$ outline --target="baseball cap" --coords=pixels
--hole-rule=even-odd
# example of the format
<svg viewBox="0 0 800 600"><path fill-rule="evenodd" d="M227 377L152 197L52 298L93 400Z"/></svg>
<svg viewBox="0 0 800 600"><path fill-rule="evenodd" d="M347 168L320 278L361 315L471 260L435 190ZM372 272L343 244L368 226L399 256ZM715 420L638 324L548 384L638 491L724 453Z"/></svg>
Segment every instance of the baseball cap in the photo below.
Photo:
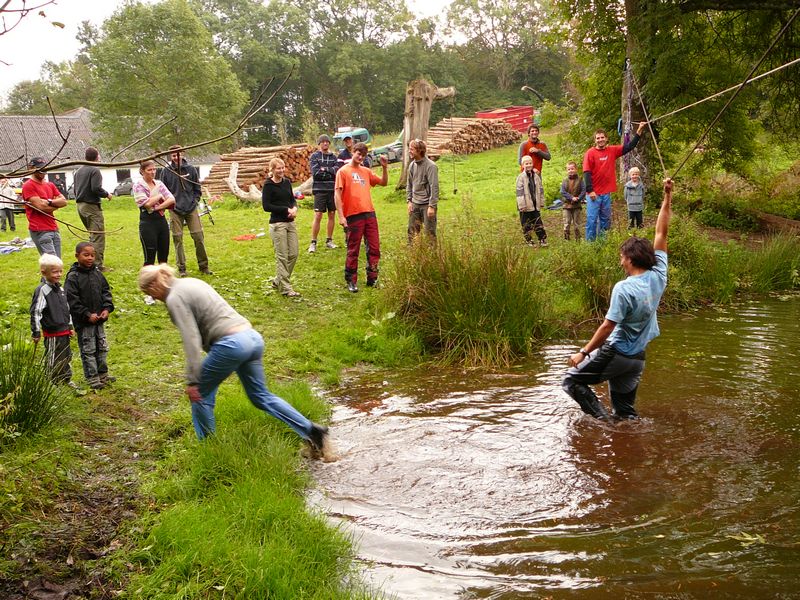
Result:
<svg viewBox="0 0 800 600"><path fill-rule="evenodd" d="M329 136L325 134L323 134L318 137L317 142L319 144L323 142L324 141L330 142L331 141Z"/></svg>
<svg viewBox="0 0 800 600"><path fill-rule="evenodd" d="M27 165L31 168L39 168L44 167L47 163L44 158L40 157L32 157Z"/></svg>
<svg viewBox="0 0 800 600"><path fill-rule="evenodd" d="M352 139L352 135L348 134L344 136L343 139L344 140L348 139Z"/></svg>

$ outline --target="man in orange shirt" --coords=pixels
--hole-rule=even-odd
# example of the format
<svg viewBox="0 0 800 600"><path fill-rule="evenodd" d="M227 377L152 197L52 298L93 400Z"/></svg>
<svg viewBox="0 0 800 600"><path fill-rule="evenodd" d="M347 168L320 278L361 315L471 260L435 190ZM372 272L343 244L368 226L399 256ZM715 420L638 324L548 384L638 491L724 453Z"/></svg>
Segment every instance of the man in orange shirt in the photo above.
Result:
<svg viewBox="0 0 800 600"><path fill-rule="evenodd" d="M358 257L362 239L366 237L367 247L367 287L376 285L378 274L378 264L380 257L380 243L377 220L371 197L371 187L377 185L386 186L388 182L388 158L381 154L382 178L363 165L368 152L367 146L361 142L354 146L351 162L340 169L336 174L334 198L340 224L344 227L347 244L347 253L344 272L348 290L354 293L358 291L357 283Z"/></svg>
<svg viewBox="0 0 800 600"><path fill-rule="evenodd" d="M533 168L541 174L544 160L551 161L551 155L546 144L539 139L539 126L535 124L531 124L528 128L528 139L520 145L518 153L518 163L522 169L522 160L523 156L530 156L533 161Z"/></svg>

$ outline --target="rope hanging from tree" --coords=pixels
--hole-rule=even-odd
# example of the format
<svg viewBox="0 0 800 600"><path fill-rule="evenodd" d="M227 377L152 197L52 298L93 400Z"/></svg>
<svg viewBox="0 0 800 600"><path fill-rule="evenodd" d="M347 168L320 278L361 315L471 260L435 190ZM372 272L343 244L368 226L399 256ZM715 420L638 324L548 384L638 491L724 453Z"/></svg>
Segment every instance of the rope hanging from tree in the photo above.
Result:
<svg viewBox="0 0 800 600"><path fill-rule="evenodd" d="M633 129L632 108L636 100L634 96L635 84L630 59L625 60L624 74L627 93L624 112L621 120L625 130L620 132L624 144L630 140L631 133ZM640 158L632 153L624 154L623 160L623 164L626 174L633 165L637 166L640 170L643 179L647 179L649 175L649 168Z"/></svg>
<svg viewBox="0 0 800 600"><path fill-rule="evenodd" d="M794 21L800 12L799 7L792 15L769 46L744 80L737 88L733 95L728 100L715 117L702 133L695 144L673 173L674 178L680 171L697 149L720 118L725 111L731 104L745 86L749 80L758 69Z"/></svg>
<svg viewBox="0 0 800 600"><path fill-rule="evenodd" d="M631 89L635 89L646 122L664 175L668 176L667 172L653 128L652 123L681 112L734 90L736 91L729 99L702 133L692 148L676 169L672 175L673 179L688 161L726 110L732 103L744 87L748 84L796 64L800 61L800 57L755 77L752 77L800 13L800 8L795 11L757 62L752 68L745 79L739 84L721 91L685 106L664 114L656 118L650 119L638 84L634 76L628 59L626 59L626 77L630 77L629 92L626 105L626 120L630 124Z"/></svg>

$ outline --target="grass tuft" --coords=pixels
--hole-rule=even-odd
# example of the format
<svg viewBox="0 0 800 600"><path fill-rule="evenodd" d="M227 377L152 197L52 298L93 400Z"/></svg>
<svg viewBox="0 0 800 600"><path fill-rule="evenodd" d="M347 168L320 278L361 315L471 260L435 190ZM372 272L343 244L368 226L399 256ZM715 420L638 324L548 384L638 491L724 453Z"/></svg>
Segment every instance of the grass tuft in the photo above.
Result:
<svg viewBox="0 0 800 600"><path fill-rule="evenodd" d="M21 436L38 432L53 422L63 411L65 400L64 388L55 386L51 381L45 362L43 346L37 353L37 347L20 335L7 334L0 337L0 417L0 446L6 445Z"/></svg>

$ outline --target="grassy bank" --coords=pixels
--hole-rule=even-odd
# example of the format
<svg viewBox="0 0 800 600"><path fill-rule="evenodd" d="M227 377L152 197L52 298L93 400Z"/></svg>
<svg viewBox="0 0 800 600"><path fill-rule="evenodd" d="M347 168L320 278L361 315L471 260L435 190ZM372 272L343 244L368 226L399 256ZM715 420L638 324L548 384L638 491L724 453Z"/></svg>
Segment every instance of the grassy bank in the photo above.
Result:
<svg viewBox="0 0 800 600"><path fill-rule="evenodd" d="M107 256L116 307L108 326L111 369L118 383L98 394L70 398L58 425L4 450L0 466L1 596L38 576L83 586L86 597L174 598L221 597L328 598L370 596L353 576L350 541L320 516L307 513L302 496L308 483L296 436L249 405L234 379L223 385L218 402L218 437L204 445L195 441L182 388L183 356L179 337L162 305L145 306L134 282L142 258L137 235L137 213L130 198L119 198L105 205L109 235ZM312 215L307 201L297 220L302 252L292 282L303 298L288 301L270 287L275 262L261 206L244 206L229 198L214 208L215 225L206 224L206 239L214 275L206 279L265 336L265 364L271 387L314 419L324 420L328 408L311 388L336 385L344 368L370 366L385 368L418 362L427 350L441 352L448 360L495 364L530 350L544 340L604 311L612 284L621 277L616 250L625 232L612 233L604 244L574 244L561 239L560 212L547 210L544 221L552 244L543 250L523 246L514 197L515 146L467 157L441 159L440 251L421 245L407 251L405 196L392 189L398 170L393 167L390 187L375 192L382 240L382 288L349 295L343 283L344 248L340 227L334 232L339 249L306 254ZM670 309L728 300L742 290L761 292L798 285L796 240L778 240L757 254L708 242L690 223L677 218L671 241L671 281L664 304ZM38 281L35 249L0 257L5 292L0 300L0 322L6 329L26 332L29 298ZM553 143L553 160L544 167L547 198L555 197L568 157ZM74 205L59 211L60 218L78 224ZM62 229L66 258L78 240ZM190 275L196 274L191 241L187 239ZM238 235L263 233L251 241L233 241ZM83 380L77 355L73 363L77 381Z"/></svg>
<svg viewBox="0 0 800 600"><path fill-rule="evenodd" d="M130 597L212 597L235 593L250 597L309 598L357 597L360 593L350 570L350 541L320 517L306 512L303 494L308 483L295 434L252 408L233 379L222 387L218 409L220 436L209 445L195 442L187 402L182 393L183 354L179 336L162 305L147 306L134 281L142 260L137 231L138 213L129 197L105 204L108 230L122 229L108 238L107 261L116 308L107 327L111 350L108 364L119 381L105 391L69 398L57 425L4 449L0 473L0 517L2 556L0 563L0 597L21 590L22 580L53 582L83 591L87 597L104 597L124 588ZM350 295L343 284L344 248L339 227L334 235L341 248L306 254L312 211L303 210L299 219L302 253L293 281L304 297L294 302L274 292L268 280L274 273L274 258L268 234L250 241L233 241L240 234L267 232L267 215L257 206L243 206L229 198L215 208L213 226L206 222L206 240L214 275L206 279L262 332L267 344L265 364L271 386L314 420L324 421L328 408L310 389L337 383L343 368L364 364L387 367L416 358L420 353L415 339L385 332L373 289ZM39 279L35 248L0 257L0 271L5 283L0 305L0 322L5 329L27 335L29 298ZM384 237L388 261L402 237L396 224L404 220L402 204L385 208L387 231ZM62 229L65 260L78 240ZM70 223L80 223L73 205L57 214ZM79 360L73 343L75 382L84 383ZM191 256L188 271L196 273L196 263Z"/></svg>

